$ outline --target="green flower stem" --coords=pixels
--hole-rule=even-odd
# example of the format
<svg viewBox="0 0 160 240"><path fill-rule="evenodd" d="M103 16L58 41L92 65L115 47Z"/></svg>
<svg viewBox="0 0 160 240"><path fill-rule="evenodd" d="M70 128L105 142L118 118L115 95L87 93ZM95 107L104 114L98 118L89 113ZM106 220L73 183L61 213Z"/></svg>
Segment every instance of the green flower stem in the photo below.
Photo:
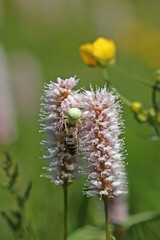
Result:
<svg viewBox="0 0 160 240"><path fill-rule="evenodd" d="M157 135L158 136L160 136L159 128L158 127L156 123L154 123L152 124Z"/></svg>
<svg viewBox="0 0 160 240"><path fill-rule="evenodd" d="M133 74L132 72L132 74L130 73L125 69L120 66L119 66L116 64L112 65L110 65L110 68L115 71L116 71L121 74L125 76L129 79L131 79L131 78L135 80L148 87L152 87L151 83L147 80L143 78Z"/></svg>
<svg viewBox="0 0 160 240"><path fill-rule="evenodd" d="M64 197L64 240L67 240L67 220L68 206L68 186L66 183L63 187Z"/></svg>
<svg viewBox="0 0 160 240"><path fill-rule="evenodd" d="M156 81L154 85L152 87L152 103L155 110L157 113L159 110L159 106L158 101L157 97L158 99L157 92L159 95L160 86L160 82L158 81Z"/></svg>
<svg viewBox="0 0 160 240"><path fill-rule="evenodd" d="M130 108L131 104L131 102L125 97L116 90L118 92L119 96L119 97L124 104L128 107Z"/></svg>
<svg viewBox="0 0 160 240"><path fill-rule="evenodd" d="M107 67L104 68L103 66L102 71L103 77L105 81L106 82L109 89L111 89L113 87L109 80L109 76L108 72ZM116 90L119 96L119 97L124 104L128 107L130 108L131 102L125 97Z"/></svg>
<svg viewBox="0 0 160 240"><path fill-rule="evenodd" d="M110 88L109 74L108 73L107 67L101 67L103 76L104 79L107 84L107 87Z"/></svg>
<svg viewBox="0 0 160 240"><path fill-rule="evenodd" d="M110 240L111 239L110 234L109 228L108 217L108 198L107 197L103 197L104 206L105 210L105 226L106 236L106 240Z"/></svg>

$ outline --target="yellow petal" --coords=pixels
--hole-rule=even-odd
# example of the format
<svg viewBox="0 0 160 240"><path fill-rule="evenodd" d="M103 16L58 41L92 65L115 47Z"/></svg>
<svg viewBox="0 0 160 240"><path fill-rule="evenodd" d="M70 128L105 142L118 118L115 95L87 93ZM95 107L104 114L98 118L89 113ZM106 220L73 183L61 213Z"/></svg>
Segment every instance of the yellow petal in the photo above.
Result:
<svg viewBox="0 0 160 240"><path fill-rule="evenodd" d="M98 62L97 61L93 55L92 50L92 44L88 43L87 44L81 45L80 48L80 54L82 58L85 63L86 64L94 67L98 66Z"/></svg>
<svg viewBox="0 0 160 240"><path fill-rule="evenodd" d="M97 60L101 64L106 64L114 60L115 58L116 52L116 48L115 43L111 40L106 39L101 37L101 38L96 39L93 43L92 46L92 51L93 55Z"/></svg>

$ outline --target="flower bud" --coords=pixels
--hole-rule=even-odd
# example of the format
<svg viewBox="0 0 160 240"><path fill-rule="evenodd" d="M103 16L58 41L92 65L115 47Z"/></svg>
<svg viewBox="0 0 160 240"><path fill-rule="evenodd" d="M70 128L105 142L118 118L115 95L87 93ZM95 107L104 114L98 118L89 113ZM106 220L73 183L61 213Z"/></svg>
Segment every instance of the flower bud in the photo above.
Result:
<svg viewBox="0 0 160 240"><path fill-rule="evenodd" d="M148 119L148 115L146 111L145 111L138 113L136 116L137 120L142 123L146 122Z"/></svg>
<svg viewBox="0 0 160 240"><path fill-rule="evenodd" d="M148 109L148 113L149 117L154 118L156 115L156 113L154 109L153 108L149 108L151 109Z"/></svg>
<svg viewBox="0 0 160 240"><path fill-rule="evenodd" d="M139 102L136 101L132 102L130 106L131 110L135 113L139 113L142 112L143 108L142 104Z"/></svg>
<svg viewBox="0 0 160 240"><path fill-rule="evenodd" d="M159 69L155 71L155 78L157 82L160 82L160 69Z"/></svg>
<svg viewBox="0 0 160 240"><path fill-rule="evenodd" d="M156 116L156 119L157 123L160 123L160 112L158 112Z"/></svg>

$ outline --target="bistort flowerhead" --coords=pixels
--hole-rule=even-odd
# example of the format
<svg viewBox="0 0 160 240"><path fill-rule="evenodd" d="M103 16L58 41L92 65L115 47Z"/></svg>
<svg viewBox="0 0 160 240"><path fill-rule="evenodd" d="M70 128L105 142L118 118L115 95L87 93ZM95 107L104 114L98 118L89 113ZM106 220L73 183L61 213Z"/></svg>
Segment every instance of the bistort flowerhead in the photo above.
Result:
<svg viewBox="0 0 160 240"><path fill-rule="evenodd" d="M83 108L84 106L83 118L84 122L82 130L83 137L82 140L89 164L88 173L88 177L86 185L86 192L87 196L97 196L101 199L105 197L111 198L126 193L126 179L123 160L124 156L123 151L123 140L119 138L123 125L123 123L120 117L120 106L116 96L111 92L107 91L106 86L102 89L96 89L95 93L91 87L91 91L85 91L83 99Z"/></svg>
<svg viewBox="0 0 160 240"><path fill-rule="evenodd" d="M45 85L43 100L41 111L41 123L42 121L41 131L46 133L47 140L41 143L47 147L47 153L44 157L49 161L49 167L44 167L50 173L42 175L51 179L55 184L60 185L68 185L75 177L76 173L78 173L77 155L74 149L74 153L72 145L72 151L70 154L67 150L66 145L66 138L71 140L71 144L74 143L70 138L69 134L71 131L70 129L74 130L75 125L72 124L67 126L66 122L68 110L74 108L74 112L79 105L80 101L80 95L77 91L73 91L72 88L76 85L78 81L73 77L63 80L60 78L57 79L57 83L51 82ZM79 127L78 122L75 128ZM71 137L72 137L74 132L72 132Z"/></svg>
<svg viewBox="0 0 160 240"><path fill-rule="evenodd" d="M82 58L85 63L86 64L93 67L102 66L106 66L109 64L110 64L114 63L115 59L116 52L116 48L115 43L111 40L101 37L99 38L98 38L92 43L88 43L80 46L80 54Z"/></svg>

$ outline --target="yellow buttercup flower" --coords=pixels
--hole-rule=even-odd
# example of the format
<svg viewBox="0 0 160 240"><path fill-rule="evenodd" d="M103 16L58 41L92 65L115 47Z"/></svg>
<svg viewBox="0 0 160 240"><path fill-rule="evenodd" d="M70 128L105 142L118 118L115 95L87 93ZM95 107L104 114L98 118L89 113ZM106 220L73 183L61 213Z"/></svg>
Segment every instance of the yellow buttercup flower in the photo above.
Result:
<svg viewBox="0 0 160 240"><path fill-rule="evenodd" d="M100 37L101 38L97 38L93 43L89 43L85 44L80 47L80 54L84 62L89 65L95 67L100 65L101 66L105 66L114 62L116 53L116 48L115 43L111 40Z"/></svg>

